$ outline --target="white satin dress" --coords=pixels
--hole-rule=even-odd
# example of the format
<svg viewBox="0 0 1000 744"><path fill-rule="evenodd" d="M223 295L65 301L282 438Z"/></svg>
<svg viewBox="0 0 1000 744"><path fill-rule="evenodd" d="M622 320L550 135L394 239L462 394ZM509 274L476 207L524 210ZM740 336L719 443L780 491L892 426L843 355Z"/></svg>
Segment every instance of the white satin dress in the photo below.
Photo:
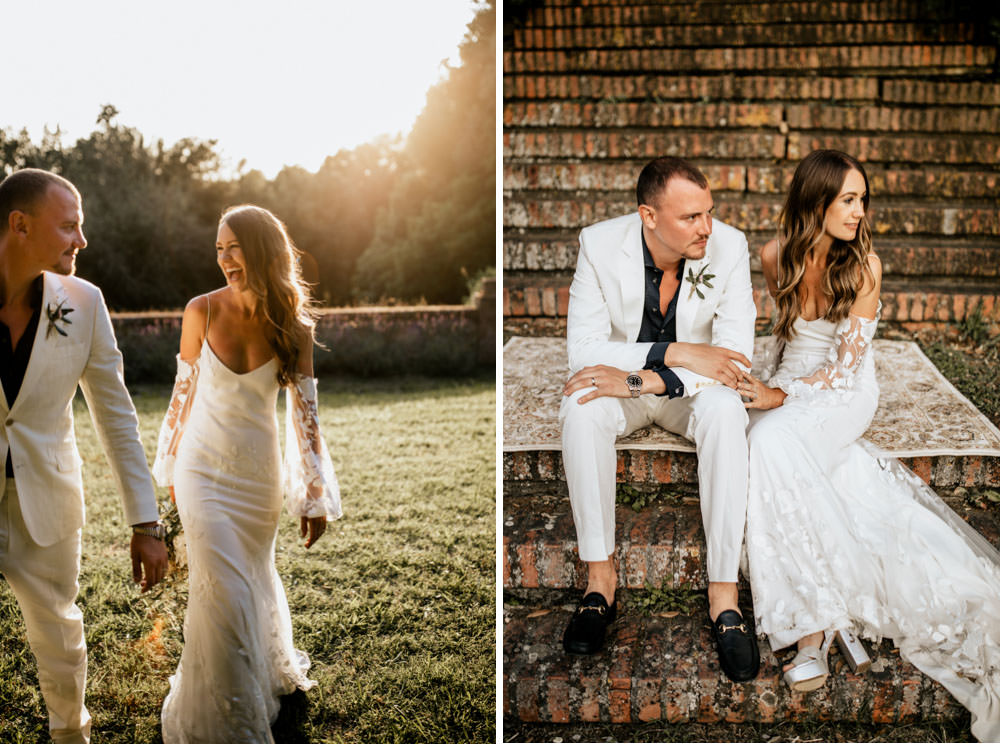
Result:
<svg viewBox="0 0 1000 744"><path fill-rule="evenodd" d="M871 344L877 322L851 316L837 326L824 319L794 322L795 335L780 354L780 363L767 383L790 393L781 407L752 415L749 432L750 456L746 549L758 632L767 634L773 650L789 646L805 635L828 629L850 629L869 639L892 638L904 658L948 689L972 714L972 733L982 741L1000 741L1000 554L909 470L861 439L876 410L879 395Z"/></svg>
<svg viewBox="0 0 1000 744"><path fill-rule="evenodd" d="M273 743L270 727L279 712L279 696L299 689L308 690L317 683L307 677L309 657L293 647L291 619L283 587L274 565L275 541L284 494L292 515L340 517L340 495L328 452L319 434L314 381L303 377L289 391L289 439L283 469L275 409L278 391L276 359L242 375L232 371L219 360L206 339L194 364L178 360L178 374L171 405L162 428L154 474L161 485L174 485L177 506L187 541L189 573L189 601L184 623L184 649L162 709L162 733L165 744L201 744L209 742Z"/></svg>

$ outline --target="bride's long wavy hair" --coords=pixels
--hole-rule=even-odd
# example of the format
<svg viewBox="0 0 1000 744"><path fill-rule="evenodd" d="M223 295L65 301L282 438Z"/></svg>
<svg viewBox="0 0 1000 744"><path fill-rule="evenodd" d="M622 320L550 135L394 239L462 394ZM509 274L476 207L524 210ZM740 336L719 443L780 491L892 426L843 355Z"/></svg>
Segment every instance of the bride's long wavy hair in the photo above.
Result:
<svg viewBox="0 0 1000 744"><path fill-rule="evenodd" d="M794 322L801 314L799 288L804 275L806 259L823 237L825 212L838 196L848 173L856 169L865 181L865 193L862 199L865 213L851 242L835 238L829 250L822 285L823 293L832 300L825 317L836 324L847 316L861 286L864 272L873 279L867 260L872 248L869 215L869 182L864 167L854 158L838 150L815 150L805 157L796 168L787 198L779 217L777 291L775 299L777 310L774 333L783 340L791 340Z"/></svg>
<svg viewBox="0 0 1000 744"><path fill-rule="evenodd" d="M284 387L292 381L300 350L315 340L315 327L317 314L301 274L299 262L300 253L295 247L283 223L272 212L257 206L245 204L226 209L220 219L220 226L225 223L234 233L245 258L247 287L258 297L260 311L271 327L272 335L268 340L278 359L277 380Z"/></svg>

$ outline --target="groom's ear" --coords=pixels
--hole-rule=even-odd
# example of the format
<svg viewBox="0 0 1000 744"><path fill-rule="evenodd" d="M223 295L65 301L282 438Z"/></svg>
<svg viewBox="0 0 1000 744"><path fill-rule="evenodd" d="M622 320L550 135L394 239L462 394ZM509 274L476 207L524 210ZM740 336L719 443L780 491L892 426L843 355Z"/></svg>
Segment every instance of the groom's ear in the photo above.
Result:
<svg viewBox="0 0 1000 744"><path fill-rule="evenodd" d="M651 230L655 229L656 225L656 213L654 209L648 205L643 204L638 207L639 215L644 225Z"/></svg>
<svg viewBox="0 0 1000 744"><path fill-rule="evenodd" d="M16 234L22 238L26 237L28 230L28 219L29 215L25 212L17 209L12 209L7 217L7 227L10 233Z"/></svg>

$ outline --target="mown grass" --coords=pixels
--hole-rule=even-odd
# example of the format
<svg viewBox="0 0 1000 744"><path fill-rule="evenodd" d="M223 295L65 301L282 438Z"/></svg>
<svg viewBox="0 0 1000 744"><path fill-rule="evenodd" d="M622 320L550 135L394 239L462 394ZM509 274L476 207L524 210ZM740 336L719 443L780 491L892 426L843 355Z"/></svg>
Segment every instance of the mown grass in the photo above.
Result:
<svg viewBox="0 0 1000 744"><path fill-rule="evenodd" d="M493 380L447 381L417 378L371 381L350 378L320 380L321 423L341 482L345 514L309 552L301 546L293 518L282 517L276 559L288 595L297 646L311 655L316 689L287 697L274 732L278 742L493 742L495 735L495 600L494 577L495 493L495 384ZM90 658L87 702L94 719L95 742L159 742L159 710L182 647L182 626L187 594L183 569L145 597L131 584L127 545L119 498L82 399L75 406L78 442L84 461L89 523L85 529L79 605L84 614ZM0 581L0 742L40 741L47 726L33 659L28 651L23 623L7 585ZM144 444L151 459L170 389L160 385L134 390Z"/></svg>

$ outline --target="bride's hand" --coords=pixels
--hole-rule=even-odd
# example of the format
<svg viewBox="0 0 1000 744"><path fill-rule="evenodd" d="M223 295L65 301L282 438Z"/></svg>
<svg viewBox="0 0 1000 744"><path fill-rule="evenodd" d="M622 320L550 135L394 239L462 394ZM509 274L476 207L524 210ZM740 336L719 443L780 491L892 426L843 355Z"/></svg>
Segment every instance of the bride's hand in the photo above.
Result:
<svg viewBox="0 0 1000 744"><path fill-rule="evenodd" d="M327 520L325 516L319 517L300 517L300 537L308 537L305 543L305 547L308 548L318 540L326 530Z"/></svg>
<svg viewBox="0 0 1000 744"><path fill-rule="evenodd" d="M743 373L737 389L741 396L748 399L744 403L745 408L766 410L775 408L782 405L787 394L779 388L771 388L749 373Z"/></svg>

